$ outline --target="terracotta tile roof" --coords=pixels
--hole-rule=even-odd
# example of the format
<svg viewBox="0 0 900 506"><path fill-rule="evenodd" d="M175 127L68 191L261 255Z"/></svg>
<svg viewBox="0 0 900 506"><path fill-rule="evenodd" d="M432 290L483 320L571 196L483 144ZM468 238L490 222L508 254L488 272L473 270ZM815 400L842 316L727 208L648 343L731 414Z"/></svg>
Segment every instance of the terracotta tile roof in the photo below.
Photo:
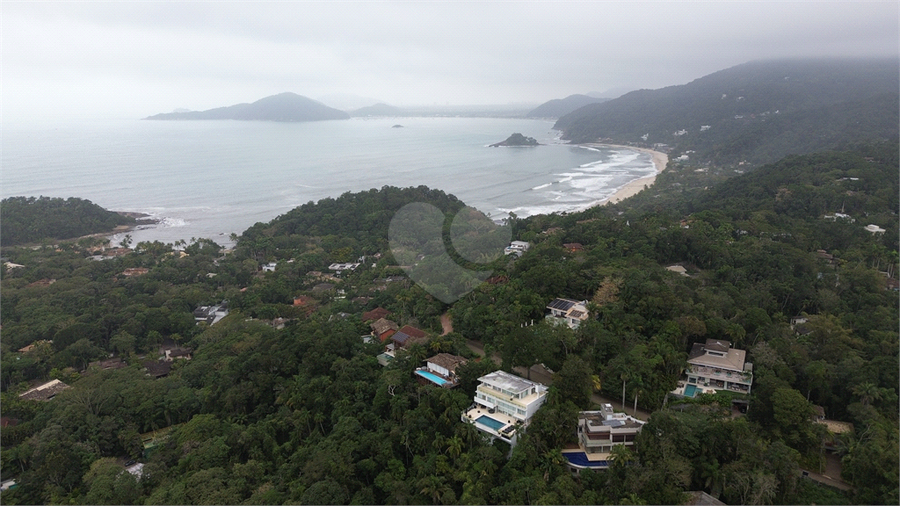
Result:
<svg viewBox="0 0 900 506"><path fill-rule="evenodd" d="M406 325L398 330L412 337L421 338L426 337L426 333L423 331L414 327Z"/></svg>
<svg viewBox="0 0 900 506"><path fill-rule="evenodd" d="M385 317L391 314L389 310L379 307L374 309L363 313L362 318L363 321L372 321L380 319Z"/></svg>

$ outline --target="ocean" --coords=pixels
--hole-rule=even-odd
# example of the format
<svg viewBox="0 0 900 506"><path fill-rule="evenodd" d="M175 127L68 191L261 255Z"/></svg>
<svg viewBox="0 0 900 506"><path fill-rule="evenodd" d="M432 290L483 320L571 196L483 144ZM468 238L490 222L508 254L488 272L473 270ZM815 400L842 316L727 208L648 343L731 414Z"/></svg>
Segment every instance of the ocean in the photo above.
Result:
<svg viewBox="0 0 900 506"><path fill-rule="evenodd" d="M154 121L124 120L2 126L1 197L24 196L77 197L87 199L107 209L146 213L159 222L130 231L134 242L159 240L166 243L203 237L228 247L231 233L239 234L256 222L266 222L304 203L387 185L403 187L424 185L450 193L494 219L506 218L510 212L522 217L545 213L580 210L603 201L631 181L656 173L650 155L622 148L602 149L572 146L561 143L551 121L500 118L410 117L295 123L220 121ZM536 138L542 146L490 148L515 132Z"/></svg>

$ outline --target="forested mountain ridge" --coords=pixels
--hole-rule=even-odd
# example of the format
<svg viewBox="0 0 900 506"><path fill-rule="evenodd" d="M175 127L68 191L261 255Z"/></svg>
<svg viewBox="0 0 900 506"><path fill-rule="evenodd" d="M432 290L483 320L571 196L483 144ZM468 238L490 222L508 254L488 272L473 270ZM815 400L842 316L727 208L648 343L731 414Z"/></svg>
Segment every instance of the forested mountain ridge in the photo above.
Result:
<svg viewBox="0 0 900 506"><path fill-rule="evenodd" d="M347 113L327 106L319 102L291 92L286 92L260 99L252 103L244 103L202 111L163 113L150 116L143 119L152 120L209 120L282 121L286 122L303 121L315 121L341 119L346 119L350 117Z"/></svg>
<svg viewBox="0 0 900 506"><path fill-rule="evenodd" d="M853 142L879 139L892 140L900 135L898 112L900 108L900 68L896 59L838 60L783 60L750 62L702 77L687 84L660 89L635 91L604 103L587 105L559 119L554 128L563 131L563 138L575 142L592 142L602 139L614 142L646 145L667 144L675 154L690 153L690 157L704 163L733 164L745 161L754 166L775 161L789 154L801 154L840 147Z"/></svg>
<svg viewBox="0 0 900 506"><path fill-rule="evenodd" d="M72 197L67 199L44 197L10 197L0 201L0 218L2 222L0 237L3 246L11 246L48 239L53 240L68 239L96 233L109 232L121 225L133 225L136 219L106 210L90 201Z"/></svg>
<svg viewBox="0 0 900 506"><path fill-rule="evenodd" d="M540 105L526 114L525 117L534 118L559 118L589 104L600 103L611 100L607 98L598 98L586 95L575 94L561 99L556 99L550 100Z"/></svg>
<svg viewBox="0 0 900 506"><path fill-rule="evenodd" d="M405 277L388 252L387 237L392 215L409 202L427 202L450 216L464 206L456 197L428 188L382 188L307 204L247 230L229 255L208 239L183 245L184 255L174 255L173 245L139 243L132 254L100 262L87 260L87 239L53 248L3 248L4 256L25 267L2 273L0 380L3 415L19 423L2 429L0 472L20 485L2 493L3 503L151 504L402 503L556 504L681 503L687 490L703 490L729 503L898 503L898 295L884 284L897 265L895 236L868 233L863 226L896 219L897 143L787 158L697 194L679 195L675 186L653 205L634 199L581 212L510 219L515 238L533 245L520 259L502 258L489 265L495 277L450 305L438 301ZM501 356L503 370L543 363L555 372L548 399L514 449L487 441L459 416L472 401L477 378L498 367L465 345L474 339ZM632 449L617 451L610 469L572 476L559 450L575 440L576 411L591 408L594 388L620 403L624 388L629 413L633 402L653 414ZM754 364L754 385L747 416L732 416L729 395L663 401L682 373L690 346L709 338L732 341ZM395 321L427 330L429 339L384 368L376 360L384 345L360 339L369 329L359 315L377 306L388 310ZM800 468L818 470L827 433L809 417L813 403L824 407L829 418L853 423L853 430L835 440L851 492L837 492L800 477ZM418 385L411 371L438 351L469 357L456 390ZM589 300L594 317L575 330L540 323L548 302L557 296ZM190 346L194 358L174 361L169 376L152 379L142 365L158 358L160 345ZM72 385L47 403L18 398L29 384L53 378ZM213 326L194 325L193 308L227 299L233 314ZM169 427L171 433L145 455L141 434ZM363 265L335 277L324 274L331 262L358 261ZM846 212L858 221L824 220L843 194ZM126 458L140 459L145 472L140 481L122 468ZM115 353L126 367L106 370L90 363ZM810 332L802 335L790 326L791 317L806 315ZM440 315L450 314L455 332L441 336ZM667 271L674 262L686 267L688 276ZM122 275L127 268L147 268L139 277ZM583 251L572 252L561 245L582 242ZM278 263L273 273L260 271L269 262Z"/></svg>

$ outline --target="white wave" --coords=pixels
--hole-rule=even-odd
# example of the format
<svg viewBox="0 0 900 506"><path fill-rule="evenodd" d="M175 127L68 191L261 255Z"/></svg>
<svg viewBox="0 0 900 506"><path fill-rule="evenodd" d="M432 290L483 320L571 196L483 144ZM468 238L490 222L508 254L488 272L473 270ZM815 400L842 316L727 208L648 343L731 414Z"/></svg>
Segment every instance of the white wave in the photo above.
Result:
<svg viewBox="0 0 900 506"><path fill-rule="evenodd" d="M539 190L550 186L554 183L545 183L547 184L540 185L532 188L532 190Z"/></svg>
<svg viewBox="0 0 900 506"><path fill-rule="evenodd" d="M161 227L170 228L176 228L188 226L188 222L186 220L179 218L166 217L161 219L159 223Z"/></svg>

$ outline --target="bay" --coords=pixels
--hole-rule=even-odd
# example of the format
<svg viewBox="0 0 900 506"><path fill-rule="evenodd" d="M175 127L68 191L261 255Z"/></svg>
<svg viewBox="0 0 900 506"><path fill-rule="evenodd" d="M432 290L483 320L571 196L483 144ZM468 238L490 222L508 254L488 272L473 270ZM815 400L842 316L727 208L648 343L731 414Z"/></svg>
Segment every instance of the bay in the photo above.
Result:
<svg viewBox="0 0 900 506"><path fill-rule="evenodd" d="M165 242L205 237L230 246L230 233L238 234L258 221L266 222L303 203L388 185L402 187L424 185L450 193L497 220L512 212L521 217L542 213L579 210L603 201L628 182L656 173L649 155L632 150L586 148L560 143L550 121L502 118L413 117L294 123L219 121L153 121L123 120L82 123L3 125L1 196L82 197L111 210L147 213L159 222L130 232L134 242L158 240ZM535 147L489 148L515 131L535 138L543 145Z"/></svg>

